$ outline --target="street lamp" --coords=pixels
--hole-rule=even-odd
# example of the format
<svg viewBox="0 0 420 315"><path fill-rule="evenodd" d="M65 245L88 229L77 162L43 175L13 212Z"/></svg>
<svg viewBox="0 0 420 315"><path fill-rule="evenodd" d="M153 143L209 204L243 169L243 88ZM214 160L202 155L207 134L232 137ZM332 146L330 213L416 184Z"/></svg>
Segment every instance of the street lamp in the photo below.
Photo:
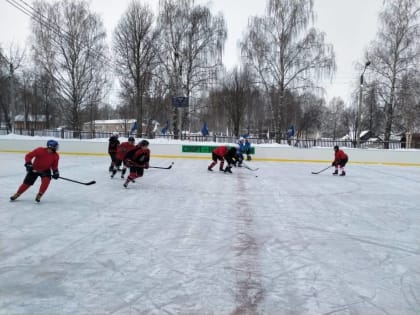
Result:
<svg viewBox="0 0 420 315"><path fill-rule="evenodd" d="M359 100L357 113L356 128L356 143L358 148L360 147L360 143L361 123L361 113L363 97L364 76L364 74L367 68L371 63L372 62L368 61L365 64L363 71L360 77L360 79Z"/></svg>
<svg viewBox="0 0 420 315"><path fill-rule="evenodd" d="M174 55L174 66L175 86L175 96L179 96L179 90L180 92L179 83L180 79L179 74L179 69L178 71L179 65L179 54L177 50L175 50ZM173 111L173 127L174 139L178 139L179 138L178 131L179 133L178 125L179 115L179 111L178 107L173 104L172 105L174 106ZM182 137L182 130L181 132L181 139Z"/></svg>

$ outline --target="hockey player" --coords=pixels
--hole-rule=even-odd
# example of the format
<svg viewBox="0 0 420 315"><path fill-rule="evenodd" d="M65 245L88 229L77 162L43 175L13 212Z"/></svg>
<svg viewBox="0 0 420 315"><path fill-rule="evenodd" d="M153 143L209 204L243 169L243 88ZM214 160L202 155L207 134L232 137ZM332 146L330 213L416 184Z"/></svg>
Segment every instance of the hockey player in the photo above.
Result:
<svg viewBox="0 0 420 315"><path fill-rule="evenodd" d="M247 161L251 161L251 144L247 138L245 138L244 149L244 153L245 153L247 157Z"/></svg>
<svg viewBox="0 0 420 315"><path fill-rule="evenodd" d="M231 168L235 163L236 159L237 148L235 147L228 148L227 146L219 146L212 151L212 163L208 166L208 170L212 172L212 168L216 165L219 160L220 162L219 170L222 171L232 173ZM228 163L228 164L225 169L223 168L225 159Z"/></svg>
<svg viewBox="0 0 420 315"><path fill-rule="evenodd" d="M119 136L118 132L113 132L110 138L109 137L108 152L109 154L111 159L111 163L109 167L109 172L112 172L116 163L116 155L118 146L120 143L119 139L118 141L118 136Z"/></svg>
<svg viewBox="0 0 420 315"><path fill-rule="evenodd" d="M332 166L335 166L335 170L333 173L333 175L338 175L339 173L339 168L341 172L340 176L345 176L346 174L344 168L346 164L348 161L348 156L343 150L339 149L339 147L337 144L334 148L335 155L334 156L334 161L332 162Z"/></svg>
<svg viewBox="0 0 420 315"><path fill-rule="evenodd" d="M244 143L245 139L242 137L241 136L238 142L238 145L236 153L236 160L234 164L234 166L236 166L241 167L244 159L245 148Z"/></svg>
<svg viewBox="0 0 420 315"><path fill-rule="evenodd" d="M30 152L25 155L25 166L27 173L22 183L15 194L10 197L11 202L15 200L31 186L33 185L38 177L41 177L41 183L38 194L36 196L35 201L40 202L41 198L46 191L51 181L51 177L55 179L59 178L58 164L59 160L59 154L56 152L58 148L58 142L54 140L47 140L47 147L39 147Z"/></svg>
<svg viewBox="0 0 420 315"><path fill-rule="evenodd" d="M118 168L122 167L120 166L122 165L123 166L121 172L121 178L124 178L124 176L126 172L127 166L123 162L127 153L131 150L135 148L135 138L133 137L129 137L127 142L122 142L122 143L118 145L115 160L115 164L112 171L111 178L113 178L117 172Z"/></svg>
<svg viewBox="0 0 420 315"><path fill-rule="evenodd" d="M144 169L148 169L149 167L150 156L149 143L147 140L142 140L137 146L126 154L125 164L130 167L130 173L123 185L126 189L130 181L131 182L135 182L135 179L143 176L144 172Z"/></svg>

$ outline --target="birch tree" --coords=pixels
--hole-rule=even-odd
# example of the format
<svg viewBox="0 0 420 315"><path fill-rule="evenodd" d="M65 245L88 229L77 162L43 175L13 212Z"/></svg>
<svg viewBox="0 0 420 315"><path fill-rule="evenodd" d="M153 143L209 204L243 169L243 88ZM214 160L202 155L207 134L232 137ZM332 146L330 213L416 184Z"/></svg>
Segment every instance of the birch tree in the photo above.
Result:
<svg viewBox="0 0 420 315"><path fill-rule="evenodd" d="M227 34L224 18L221 14L213 15L207 6L195 5L193 0L161 0L158 21L158 25L162 32L160 45L162 50L160 55L162 67L161 73L165 76L161 78L166 83L172 96L192 97L193 92L198 92L212 84L216 78L222 64L222 53ZM175 138L179 137L178 118L178 110L174 108L173 126ZM182 127L186 127L186 117L189 109L185 109Z"/></svg>
<svg viewBox="0 0 420 315"><path fill-rule="evenodd" d="M252 17L249 22L247 31L241 43L241 49L244 60L254 71L258 79L258 83L263 86L266 91L267 95L271 95L271 112L272 124L276 133L277 141L280 141L281 131L287 127L282 125L282 114L285 103L286 91L304 90L309 91L316 88L316 79L331 74L335 71L335 59L333 47L325 42L325 34L310 26L313 21L313 0L268 0L265 15Z"/></svg>
<svg viewBox="0 0 420 315"><path fill-rule="evenodd" d="M376 38L371 44L366 54L366 58L371 62L370 68L377 82L378 93L384 108L385 117L384 136L384 148L389 149L389 142L394 123L396 106L399 102L398 95L403 95L402 90L404 89L403 78L410 73L413 75L419 73L420 51L420 4L418 0L387 0L383 10L380 14L379 19L381 25Z"/></svg>
<svg viewBox="0 0 420 315"><path fill-rule="evenodd" d="M153 72L156 66L157 54L154 44L157 39L159 34L154 27L154 17L150 8L137 2L131 2L127 10L120 20L114 33L113 46L116 58L116 70L128 101L134 105L134 109L138 124L137 134L140 138L143 132L142 127L142 123L144 120L144 97L151 83Z"/></svg>
<svg viewBox="0 0 420 315"><path fill-rule="evenodd" d="M64 120L72 130L81 130L82 124L83 111L92 105L92 101L102 97L108 80L106 71L109 67L109 60L106 55L107 47L105 42L106 36L103 24L99 17L90 11L87 2L76 0L65 0L51 3L44 1L34 2L35 14L32 19L32 25L33 39L32 43L33 55L36 65L40 67L43 73L48 74L53 82L55 90L61 101L60 106Z"/></svg>

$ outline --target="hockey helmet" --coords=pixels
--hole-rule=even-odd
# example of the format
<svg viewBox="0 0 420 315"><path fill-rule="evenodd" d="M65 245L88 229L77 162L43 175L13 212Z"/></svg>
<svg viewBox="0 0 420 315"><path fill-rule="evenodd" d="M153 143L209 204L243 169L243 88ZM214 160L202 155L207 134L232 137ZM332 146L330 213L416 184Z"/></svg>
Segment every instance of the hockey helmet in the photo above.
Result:
<svg viewBox="0 0 420 315"><path fill-rule="evenodd" d="M58 148L59 145L57 141L50 139L52 140L48 140L47 143L47 148L48 148L55 152Z"/></svg>
<svg viewBox="0 0 420 315"><path fill-rule="evenodd" d="M237 150L238 149L234 146L233 146L229 148L228 151L230 154L236 154Z"/></svg>
<svg viewBox="0 0 420 315"><path fill-rule="evenodd" d="M146 140L142 140L139 144L140 146L145 147L149 146L149 142Z"/></svg>
<svg viewBox="0 0 420 315"><path fill-rule="evenodd" d="M337 145L334 146L334 151L338 151L339 150L339 146Z"/></svg>
<svg viewBox="0 0 420 315"><path fill-rule="evenodd" d="M135 138L131 136L128 138L128 142L130 142L134 143L135 142Z"/></svg>

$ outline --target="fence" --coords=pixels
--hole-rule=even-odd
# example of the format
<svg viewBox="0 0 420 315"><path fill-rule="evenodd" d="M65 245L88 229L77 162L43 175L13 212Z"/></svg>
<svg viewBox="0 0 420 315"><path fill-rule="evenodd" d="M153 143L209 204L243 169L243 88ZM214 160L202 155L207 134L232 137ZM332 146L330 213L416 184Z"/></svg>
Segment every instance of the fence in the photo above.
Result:
<svg viewBox="0 0 420 315"><path fill-rule="evenodd" d="M356 142L351 140L329 139L281 139L279 143L274 139L252 137L248 137L249 141L253 144L279 144L301 148L324 147L331 147L338 145L341 147L356 147ZM108 138L113 134L110 132L100 132L80 131L74 131L63 129L37 130L32 129L28 130L19 129L14 132L18 135L37 136L66 139L78 139L82 140L100 138ZM182 134L182 140L196 142L236 143L238 141L238 137L218 135L204 136L197 134ZM377 140L379 141L360 141L360 148L366 148L384 149L386 142ZM392 141L389 141L389 149L402 149L401 142L396 140ZM170 134L165 135L154 135L152 138L159 139L174 140L174 136ZM0 128L0 135L6 135L11 132L5 128ZM130 137L130 133L124 134L120 134L120 136ZM414 144L412 147L416 147Z"/></svg>

